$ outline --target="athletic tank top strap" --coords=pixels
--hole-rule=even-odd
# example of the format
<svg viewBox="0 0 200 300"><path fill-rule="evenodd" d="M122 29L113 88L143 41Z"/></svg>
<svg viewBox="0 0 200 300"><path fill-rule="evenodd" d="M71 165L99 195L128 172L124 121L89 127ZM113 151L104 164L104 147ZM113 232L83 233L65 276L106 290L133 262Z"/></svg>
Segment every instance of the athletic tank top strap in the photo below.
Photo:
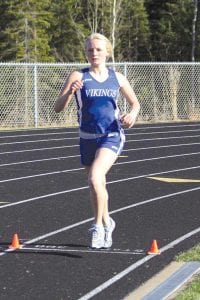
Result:
<svg viewBox="0 0 200 300"><path fill-rule="evenodd" d="M109 78L109 80L119 83L117 77L113 68L109 67L107 68L108 70L108 77L106 81L105 79L105 83ZM91 80L91 77L94 81L94 79L90 73L90 69L89 68L85 68L80 71L83 73L83 80L86 79L90 78ZM104 82L100 82L98 83L102 83Z"/></svg>
<svg viewBox="0 0 200 300"><path fill-rule="evenodd" d="M83 79L82 77L83 81L86 77L87 79L90 74L89 73L89 68L85 68L81 70L81 71L83 75Z"/></svg>

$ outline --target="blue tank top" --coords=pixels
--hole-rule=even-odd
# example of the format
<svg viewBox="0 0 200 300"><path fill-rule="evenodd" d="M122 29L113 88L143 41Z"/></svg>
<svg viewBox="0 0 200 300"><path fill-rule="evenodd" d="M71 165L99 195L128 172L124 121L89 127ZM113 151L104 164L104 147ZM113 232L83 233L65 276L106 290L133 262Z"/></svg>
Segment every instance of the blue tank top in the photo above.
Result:
<svg viewBox="0 0 200 300"><path fill-rule="evenodd" d="M119 120L119 111L117 103L119 94L119 90L120 86L118 81L114 70L108 67L108 78L104 82L100 82L90 75L88 68L82 70L83 76L83 85L82 89L77 91L75 95L78 108L78 119L80 128L80 132L81 131L94 134L105 134L113 132L120 132L121 124Z"/></svg>

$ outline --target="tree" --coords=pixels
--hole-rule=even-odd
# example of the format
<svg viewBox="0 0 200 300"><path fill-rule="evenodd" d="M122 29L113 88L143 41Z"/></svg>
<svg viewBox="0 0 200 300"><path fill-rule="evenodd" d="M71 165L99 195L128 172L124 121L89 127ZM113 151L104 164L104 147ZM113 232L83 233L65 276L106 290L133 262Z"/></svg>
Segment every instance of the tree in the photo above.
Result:
<svg viewBox="0 0 200 300"><path fill-rule="evenodd" d="M0 48L0 59L3 60L12 60L13 58L13 54L17 53L16 52L16 47L14 41L11 41L10 37L6 34L6 27L7 29L12 21L13 23L14 17L14 15L12 15L9 13L10 1L8 0L0 0L0 16L1 14L0 23L0 41L1 39Z"/></svg>
<svg viewBox="0 0 200 300"><path fill-rule="evenodd" d="M200 0L122 0L46 0L0 0L0 12L1 16L0 23L0 61L45 62L59 61L72 62L85 62L84 47L84 41L87 36L93 32L100 32L109 38L113 45L114 50L113 61L196 61L200 59L200 19L198 15L200 4Z"/></svg>
<svg viewBox="0 0 200 300"><path fill-rule="evenodd" d="M192 23L192 44L191 59L194 63L195 60L195 55L196 39L196 25L198 10L198 0L193 0L194 4L193 20Z"/></svg>
<svg viewBox="0 0 200 300"><path fill-rule="evenodd" d="M192 26L193 8L193 4L191 0L182 0L160 1L146 0L146 5L149 16L151 32L151 52L152 60L161 61L191 61L191 46Z"/></svg>
<svg viewBox="0 0 200 300"><path fill-rule="evenodd" d="M195 54L195 61L200 61L200 15L199 17L200 11L200 0L198 0L197 9L197 14L196 29L196 38L195 51L196 49Z"/></svg>
<svg viewBox="0 0 200 300"><path fill-rule="evenodd" d="M6 28L5 27L2 33L4 38L1 48L2 52L2 58L6 59L11 58L16 61L30 62L43 61L54 61L49 44L49 38L47 29L50 26L51 16L48 10L50 6L50 0L43 0L42 2L38 0L28 0L24 1L20 0L14 0L12 1L6 1L6 16L9 21ZM7 53L6 48L8 51Z"/></svg>
<svg viewBox="0 0 200 300"><path fill-rule="evenodd" d="M51 11L53 18L50 30L51 34L51 40L50 44L55 56L57 61L68 62L73 62L77 61L81 62L85 61L84 50L84 40L88 33L82 14L82 1L66 0L60 0L59 2L56 0L52 0ZM85 4L84 7L86 6L86 2Z"/></svg>
<svg viewBox="0 0 200 300"><path fill-rule="evenodd" d="M140 61L149 60L149 40L150 34L148 16L144 4L144 0L137 0L133 2L127 0L123 2L121 22L117 29L119 42L117 53L118 60L135 61Z"/></svg>

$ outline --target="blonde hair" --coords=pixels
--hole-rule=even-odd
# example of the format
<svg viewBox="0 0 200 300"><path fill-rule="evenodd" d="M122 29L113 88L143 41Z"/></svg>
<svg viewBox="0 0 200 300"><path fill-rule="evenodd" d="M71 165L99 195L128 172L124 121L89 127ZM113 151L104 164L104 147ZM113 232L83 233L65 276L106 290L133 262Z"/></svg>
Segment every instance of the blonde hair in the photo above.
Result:
<svg viewBox="0 0 200 300"><path fill-rule="evenodd" d="M106 48L108 53L108 57L111 57L112 56L113 48L111 43L109 39L103 35L99 33L94 33L92 34L86 39L85 44L85 51L87 51L87 46L89 41L91 40L98 39L96 40L101 40L105 41L106 45Z"/></svg>

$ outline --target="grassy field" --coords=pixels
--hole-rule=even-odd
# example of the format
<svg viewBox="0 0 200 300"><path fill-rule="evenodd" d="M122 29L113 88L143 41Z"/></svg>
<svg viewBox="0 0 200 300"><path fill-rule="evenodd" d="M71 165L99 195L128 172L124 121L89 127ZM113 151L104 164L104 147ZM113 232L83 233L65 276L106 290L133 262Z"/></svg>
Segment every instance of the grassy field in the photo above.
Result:
<svg viewBox="0 0 200 300"><path fill-rule="evenodd" d="M194 277L184 288L177 296L175 296L174 300L200 300L200 274L199 274L195 276ZM179 254L176 258L176 261L188 262L191 261L200 261L200 244L198 244L198 245L194 247L187 252Z"/></svg>

